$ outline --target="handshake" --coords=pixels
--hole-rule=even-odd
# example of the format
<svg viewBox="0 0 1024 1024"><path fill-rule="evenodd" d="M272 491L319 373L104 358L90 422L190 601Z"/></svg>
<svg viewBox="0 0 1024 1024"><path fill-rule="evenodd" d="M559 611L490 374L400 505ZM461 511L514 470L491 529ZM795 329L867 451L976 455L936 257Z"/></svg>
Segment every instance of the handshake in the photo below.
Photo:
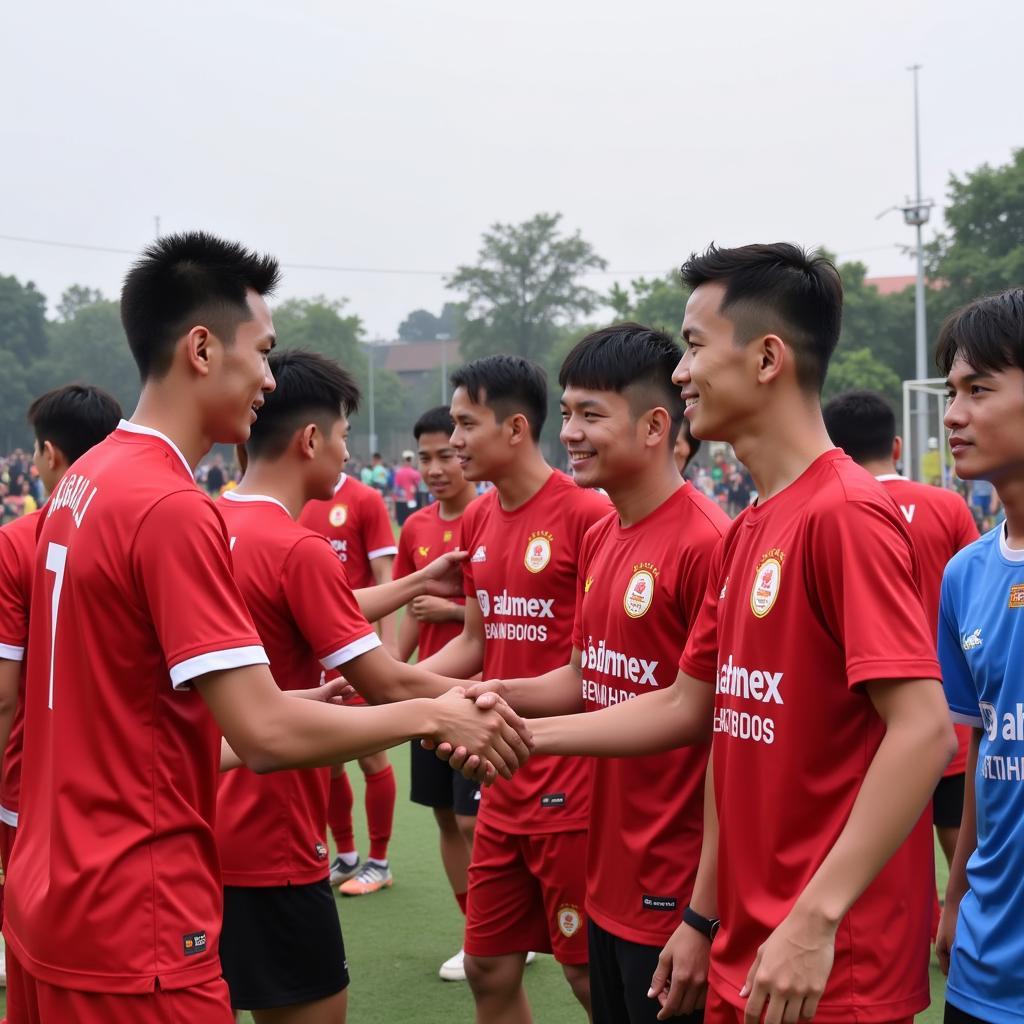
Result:
<svg viewBox="0 0 1024 1024"><path fill-rule="evenodd" d="M533 747L533 740L526 723L489 683L478 683L467 687L456 686L434 701L436 721L430 733L421 740L421 745L436 754L469 779L488 786L500 775L507 779L528 760Z"/></svg>

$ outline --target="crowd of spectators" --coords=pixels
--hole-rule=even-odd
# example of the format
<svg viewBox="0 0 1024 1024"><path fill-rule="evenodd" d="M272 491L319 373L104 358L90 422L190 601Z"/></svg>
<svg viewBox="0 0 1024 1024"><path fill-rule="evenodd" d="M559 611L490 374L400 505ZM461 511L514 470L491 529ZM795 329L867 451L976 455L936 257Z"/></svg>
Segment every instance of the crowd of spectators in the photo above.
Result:
<svg viewBox="0 0 1024 1024"><path fill-rule="evenodd" d="M36 510L45 500L44 490L32 458L32 453L16 448L9 456L0 459L0 524Z"/></svg>

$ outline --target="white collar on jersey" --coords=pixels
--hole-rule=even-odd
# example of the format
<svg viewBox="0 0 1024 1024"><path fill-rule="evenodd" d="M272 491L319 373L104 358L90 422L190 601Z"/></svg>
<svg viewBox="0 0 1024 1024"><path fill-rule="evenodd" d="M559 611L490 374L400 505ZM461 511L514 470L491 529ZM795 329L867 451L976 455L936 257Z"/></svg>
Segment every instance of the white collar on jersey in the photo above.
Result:
<svg viewBox="0 0 1024 1024"><path fill-rule="evenodd" d="M907 480L908 478L901 474L897 473L893 473L889 474L885 474L876 476L875 479L880 482L896 480Z"/></svg>
<svg viewBox="0 0 1024 1024"><path fill-rule="evenodd" d="M1009 547L1007 541L1007 535L1008 529L1005 519L999 528L999 541L1000 551L1004 558L1009 561L1018 562L1024 562L1024 549L1014 549Z"/></svg>
<svg viewBox="0 0 1024 1024"><path fill-rule="evenodd" d="M162 440L177 454L190 476L194 477L194 473L191 467L180 450L169 437L154 428L133 423L121 418L117 428L133 433L156 437Z"/></svg>
<svg viewBox="0 0 1024 1024"><path fill-rule="evenodd" d="M336 486L334 493L336 495L340 492L346 481L348 477L346 473L343 471Z"/></svg>
<svg viewBox="0 0 1024 1024"><path fill-rule="evenodd" d="M287 508L278 500L270 496L254 494L239 494L234 489L223 493L221 497L234 502L264 502L273 504L278 506L290 516Z"/></svg>

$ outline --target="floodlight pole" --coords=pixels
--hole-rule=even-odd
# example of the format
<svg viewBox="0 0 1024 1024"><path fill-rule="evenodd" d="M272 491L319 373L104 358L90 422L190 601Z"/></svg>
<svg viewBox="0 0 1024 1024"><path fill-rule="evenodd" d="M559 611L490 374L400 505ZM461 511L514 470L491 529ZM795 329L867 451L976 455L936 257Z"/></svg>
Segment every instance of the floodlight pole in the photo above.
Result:
<svg viewBox="0 0 1024 1024"><path fill-rule="evenodd" d="M915 297L915 374L919 381L929 376L927 364L927 339L925 297L924 259L922 230L929 217L930 203L925 203L922 196L921 173L918 75L921 65L915 64L908 68L913 74L914 100L915 168L916 187L915 202L905 210L905 220L913 224L916 230L916 251L917 267ZM917 461L917 479L922 477L922 458L927 449L928 433L927 402L922 394L915 394L917 429L914 448L914 455Z"/></svg>
<svg viewBox="0 0 1024 1024"><path fill-rule="evenodd" d="M369 400L369 454L372 458L373 453L377 450L377 442L375 408L375 379L374 356L374 342L368 340L368 348L369 364L368 368Z"/></svg>

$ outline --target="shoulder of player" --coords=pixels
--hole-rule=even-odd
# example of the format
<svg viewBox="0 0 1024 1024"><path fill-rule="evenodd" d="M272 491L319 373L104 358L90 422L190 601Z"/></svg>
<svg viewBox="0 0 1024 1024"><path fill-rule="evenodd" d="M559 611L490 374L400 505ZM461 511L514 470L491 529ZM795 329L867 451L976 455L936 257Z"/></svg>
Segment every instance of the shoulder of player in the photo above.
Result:
<svg viewBox="0 0 1024 1024"><path fill-rule="evenodd" d="M1000 523L974 541L964 547L954 554L947 564L944 573L944 579L954 580L962 577L983 578L977 574L985 571L985 563L999 559L999 534L1003 527Z"/></svg>
<svg viewBox="0 0 1024 1024"><path fill-rule="evenodd" d="M689 483L679 491L681 501L688 514L686 525L687 532L693 529L706 532L711 539L716 542L728 532L733 522L718 504Z"/></svg>
<svg viewBox="0 0 1024 1024"><path fill-rule="evenodd" d="M36 534L40 517L46 506L27 514L19 517L0 527L0 538L13 548L20 548L26 546L34 548Z"/></svg>

